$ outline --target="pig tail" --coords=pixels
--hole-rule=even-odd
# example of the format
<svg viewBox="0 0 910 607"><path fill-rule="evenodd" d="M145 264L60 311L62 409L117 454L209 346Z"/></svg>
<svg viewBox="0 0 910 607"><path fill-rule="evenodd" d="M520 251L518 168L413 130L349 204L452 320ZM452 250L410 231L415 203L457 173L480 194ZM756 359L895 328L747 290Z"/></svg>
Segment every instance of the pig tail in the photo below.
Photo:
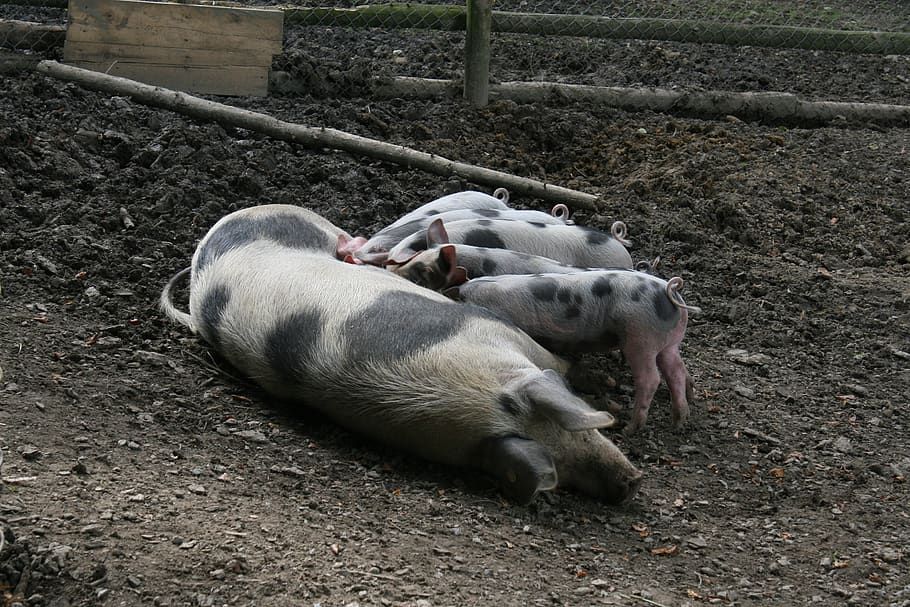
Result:
<svg viewBox="0 0 910 607"><path fill-rule="evenodd" d="M493 196L504 203L504 204L508 204L510 197L509 191L505 188L500 187L494 190Z"/></svg>
<svg viewBox="0 0 910 607"><path fill-rule="evenodd" d="M666 293L671 302L679 309L684 309L695 314L700 314L702 311L700 307L687 305L679 294L678 292L683 288L684 283L681 277L677 276L667 280Z"/></svg>
<svg viewBox="0 0 910 607"><path fill-rule="evenodd" d="M614 239L615 239L623 245L629 247L632 243L627 239L628 233L626 224L621 221L615 221L612 225L610 231Z"/></svg>

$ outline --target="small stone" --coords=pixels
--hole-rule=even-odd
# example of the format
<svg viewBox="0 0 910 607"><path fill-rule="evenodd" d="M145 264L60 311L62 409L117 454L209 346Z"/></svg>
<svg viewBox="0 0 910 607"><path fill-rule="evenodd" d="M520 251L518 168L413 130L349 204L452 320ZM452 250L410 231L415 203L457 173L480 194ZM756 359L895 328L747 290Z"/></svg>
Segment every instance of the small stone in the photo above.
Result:
<svg viewBox="0 0 910 607"><path fill-rule="evenodd" d="M122 342L121 338L113 336L103 336L105 337L98 338L95 342L95 346L102 348L112 348L120 346Z"/></svg>
<svg viewBox="0 0 910 607"><path fill-rule="evenodd" d="M133 355L133 359L143 363L149 364L155 366L165 366L169 359L164 355L156 352L137 350Z"/></svg>
<svg viewBox="0 0 910 607"><path fill-rule="evenodd" d="M848 454L852 451L853 447L851 441L847 437L841 436L835 440L833 445L834 449L841 453Z"/></svg>
<svg viewBox="0 0 910 607"><path fill-rule="evenodd" d="M32 445L24 445L18 449L21 456L26 460L32 461L40 459L42 455L41 451L36 446Z"/></svg>
<svg viewBox="0 0 910 607"><path fill-rule="evenodd" d="M880 558L884 561L889 563L893 563L902 560L903 556L902 552L898 550L891 548L884 548L880 554Z"/></svg>
<svg viewBox="0 0 910 607"><path fill-rule="evenodd" d="M205 495L207 492L204 486L197 484L191 484L188 488L189 492L199 495Z"/></svg>
<svg viewBox="0 0 910 607"><path fill-rule="evenodd" d="M95 298L99 296L100 296L100 291L95 287L94 286L90 286L84 292L87 297L91 298Z"/></svg>
<svg viewBox="0 0 910 607"><path fill-rule="evenodd" d="M856 384L847 384L843 386L843 389L857 396L863 397L867 397L869 395L869 391L866 387Z"/></svg>
<svg viewBox="0 0 910 607"><path fill-rule="evenodd" d="M700 536L696 536L687 539L687 545L695 549L702 549L708 546L708 542L704 537Z"/></svg>
<svg viewBox="0 0 910 607"><path fill-rule="evenodd" d="M734 392L739 395L750 400L754 400L756 395L755 391L745 386L738 385L733 388Z"/></svg>
<svg viewBox="0 0 910 607"><path fill-rule="evenodd" d="M80 529L80 533L92 536L99 536L103 534L104 530L104 526L100 524L96 523L92 523L85 526Z"/></svg>
<svg viewBox="0 0 910 607"><path fill-rule="evenodd" d="M749 353L748 351L740 349L731 349L726 352L727 357L731 359L734 362L748 366L760 366L766 364L770 359L770 357L764 354L758 353Z"/></svg>
<svg viewBox="0 0 910 607"><path fill-rule="evenodd" d="M128 585L133 588L138 588L141 584L141 579L134 575L130 575L125 579Z"/></svg>
<svg viewBox="0 0 910 607"><path fill-rule="evenodd" d="M267 436L261 432L257 430L244 430L236 433L236 435L246 440L259 443L264 443L268 442Z"/></svg>

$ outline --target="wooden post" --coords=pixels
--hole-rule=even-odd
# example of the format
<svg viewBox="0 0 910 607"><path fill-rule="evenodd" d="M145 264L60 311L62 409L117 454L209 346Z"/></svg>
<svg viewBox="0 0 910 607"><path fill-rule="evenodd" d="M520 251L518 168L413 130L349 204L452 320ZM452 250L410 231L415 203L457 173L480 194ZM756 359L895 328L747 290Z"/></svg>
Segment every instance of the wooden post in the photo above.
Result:
<svg viewBox="0 0 910 607"><path fill-rule="evenodd" d="M465 99L475 107L483 107L488 104L489 94L490 37L492 18L492 0L467 0L467 22L466 29L464 95Z"/></svg>

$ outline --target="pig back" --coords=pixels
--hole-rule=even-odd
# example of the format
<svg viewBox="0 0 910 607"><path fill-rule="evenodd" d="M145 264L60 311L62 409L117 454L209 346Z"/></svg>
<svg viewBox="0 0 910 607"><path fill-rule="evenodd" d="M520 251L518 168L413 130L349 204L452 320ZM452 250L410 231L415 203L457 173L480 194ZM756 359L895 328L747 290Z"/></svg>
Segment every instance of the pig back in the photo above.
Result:
<svg viewBox="0 0 910 607"><path fill-rule="evenodd" d="M351 239L351 235L319 215L307 209L291 205L271 204L247 208L230 214L215 223L198 245L192 263L194 275L227 252L258 240L266 240L285 247L321 252L334 256L339 236Z"/></svg>

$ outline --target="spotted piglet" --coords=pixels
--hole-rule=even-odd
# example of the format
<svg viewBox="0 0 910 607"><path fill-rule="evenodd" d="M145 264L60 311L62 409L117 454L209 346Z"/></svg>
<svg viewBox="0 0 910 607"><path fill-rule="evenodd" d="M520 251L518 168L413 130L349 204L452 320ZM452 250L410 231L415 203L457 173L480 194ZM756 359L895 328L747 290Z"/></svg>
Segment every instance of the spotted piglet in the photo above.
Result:
<svg viewBox="0 0 910 607"><path fill-rule="evenodd" d="M330 239L334 231L301 209L294 219L276 208L236 213L218 222L200 243L193 258L188 314L175 309L171 295L176 277L164 288L160 305L168 316L197 333L235 367L277 397L315 409L354 431L437 462L477 468L495 477L506 497L524 504L540 492L568 485L611 503L627 503L637 492L643 474L597 429L612 425L612 415L595 410L569 390L562 376L568 365L518 329L479 306L462 305L379 268L337 261ZM297 228L289 235L289 221Z"/></svg>
<svg viewBox="0 0 910 607"><path fill-rule="evenodd" d="M629 242L625 239L625 225L621 222L615 222L609 234L586 226L520 221L509 221L487 218L457 221L445 224L435 219L426 229L415 233L398 244L388 254L389 263L404 264L421 251L449 243L510 250L541 256L569 265L606 268L632 268L631 256L625 247Z"/></svg>
<svg viewBox="0 0 910 607"><path fill-rule="evenodd" d="M642 428L662 374L670 390L674 429L682 428L689 414L688 400L692 399L693 384L679 351L686 327L688 311L701 311L685 304L678 292L682 286L682 279L676 276L668 281L641 272L629 270L597 270L567 274L509 275L478 278L446 291L451 297L482 306L511 321L551 351L565 353L603 351L620 348L631 368L635 385L634 405L631 418L624 430L629 435Z"/></svg>
<svg viewBox="0 0 910 607"><path fill-rule="evenodd" d="M355 263L365 263L380 265L387 259L389 250L405 238L417 231L426 228L433 220L441 215L458 212L464 213L475 212L481 215L486 212L498 213L508 211L509 192L504 188L497 188L492 195L477 191L469 190L446 195L418 207L376 233L359 248L352 256L351 261Z"/></svg>

